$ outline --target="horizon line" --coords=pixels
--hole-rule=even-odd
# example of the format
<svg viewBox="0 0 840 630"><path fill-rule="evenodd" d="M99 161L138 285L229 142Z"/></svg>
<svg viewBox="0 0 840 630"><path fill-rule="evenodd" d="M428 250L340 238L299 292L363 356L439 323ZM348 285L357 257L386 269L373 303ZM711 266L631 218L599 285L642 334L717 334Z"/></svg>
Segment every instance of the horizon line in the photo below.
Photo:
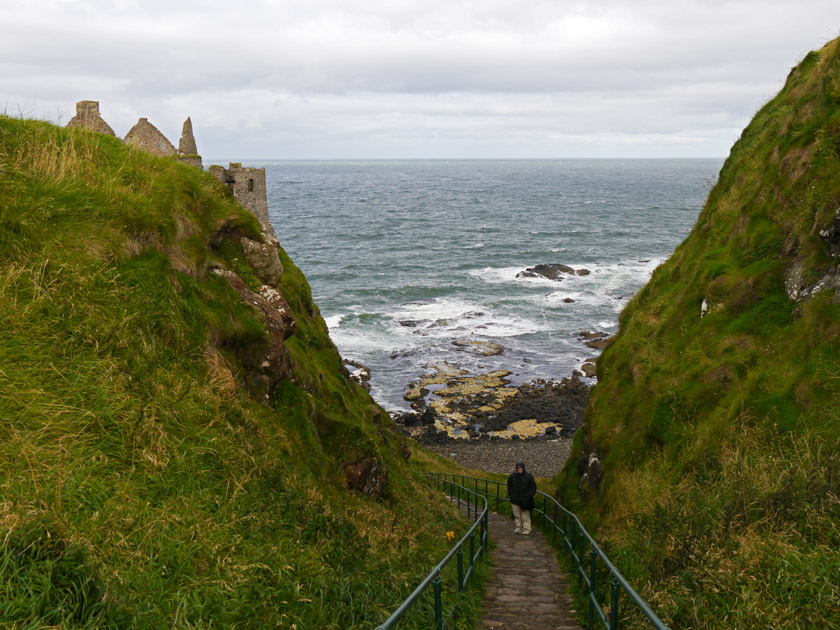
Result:
<svg viewBox="0 0 840 630"><path fill-rule="evenodd" d="M618 161L647 160L651 161L662 160L724 160L729 156L664 156L652 157L648 156L616 157L609 156L597 157L588 157L310 157L275 157L271 158L245 157L216 157L208 158L202 157L203 161L210 163L216 160L232 162L354 162L429 161L453 162L476 161L490 162L495 161L566 161L570 160L589 161Z"/></svg>

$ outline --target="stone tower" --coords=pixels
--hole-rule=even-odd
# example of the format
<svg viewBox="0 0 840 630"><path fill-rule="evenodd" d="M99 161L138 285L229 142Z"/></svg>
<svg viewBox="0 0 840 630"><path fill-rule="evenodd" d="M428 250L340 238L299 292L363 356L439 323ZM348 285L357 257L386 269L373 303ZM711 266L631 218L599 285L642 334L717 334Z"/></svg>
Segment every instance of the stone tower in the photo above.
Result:
<svg viewBox="0 0 840 630"><path fill-rule="evenodd" d="M227 169L221 166L214 165L209 168L209 172L219 180L227 185L232 192L235 199L245 208L252 212L259 220L265 233L276 239L276 234L269 218L267 200L265 169L261 168L242 167L241 163L230 163Z"/></svg>
<svg viewBox="0 0 840 630"><path fill-rule="evenodd" d="M125 137L126 143L158 156L175 156L177 152L175 148L172 144L154 125L149 122L147 118L140 118L138 122L128 133Z"/></svg>
<svg viewBox="0 0 840 630"><path fill-rule="evenodd" d="M76 103L76 115L65 125L70 128L85 128L96 132L115 136L115 132L102 118L99 111L99 101L84 100Z"/></svg>
<svg viewBox="0 0 840 630"><path fill-rule="evenodd" d="M188 117L184 123L177 153L177 159L182 162L195 166L201 170L203 167L201 157L198 153L192 126L191 119Z"/></svg>

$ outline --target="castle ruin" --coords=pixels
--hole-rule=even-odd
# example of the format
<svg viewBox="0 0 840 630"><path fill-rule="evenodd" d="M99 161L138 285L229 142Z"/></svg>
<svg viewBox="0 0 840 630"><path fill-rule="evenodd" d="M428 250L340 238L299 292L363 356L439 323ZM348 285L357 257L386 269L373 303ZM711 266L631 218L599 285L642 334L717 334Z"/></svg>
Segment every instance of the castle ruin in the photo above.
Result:
<svg viewBox="0 0 840 630"><path fill-rule="evenodd" d="M128 132L123 140L127 143L149 153L163 157L173 157L180 161L202 169L203 165L201 157L198 153L192 127L191 119L188 117L184 123L178 149L145 117L141 117L135 125ZM65 126L72 128L85 128L100 133L116 136L115 132L101 116L99 109L99 101L79 101L76 105L76 114Z"/></svg>
<svg viewBox="0 0 840 630"><path fill-rule="evenodd" d="M86 100L77 102L76 107L76 115L65 125L70 128L86 128L96 132L114 136L116 135L114 131L102 118L99 111L99 102Z"/></svg>
<svg viewBox="0 0 840 630"><path fill-rule="evenodd" d="M209 172L221 182L227 185L236 200L244 207L253 213L259 220L265 232L277 238L269 218L267 200L265 168L244 167L239 163L232 162L226 170L223 166L214 165L209 168Z"/></svg>
<svg viewBox="0 0 840 630"><path fill-rule="evenodd" d="M126 143L141 149L149 153L163 157L176 156L177 152L174 146L154 125L149 122L147 118L140 118L136 124L129 130L124 139Z"/></svg>
<svg viewBox="0 0 840 630"><path fill-rule="evenodd" d="M216 165L210 167L209 172L230 189L237 202L257 217L265 233L276 240L276 233L269 219L266 188L265 168L242 167L241 163L230 163L228 168ZM202 159L198 152L191 121L189 116L183 125L181 138L177 149L147 118L140 118L123 139L126 143L149 153L164 157L172 157L181 162L203 169ZM97 132L115 136L113 129L99 115L99 101L81 101L76 104L77 114L68 122L67 127L85 128Z"/></svg>

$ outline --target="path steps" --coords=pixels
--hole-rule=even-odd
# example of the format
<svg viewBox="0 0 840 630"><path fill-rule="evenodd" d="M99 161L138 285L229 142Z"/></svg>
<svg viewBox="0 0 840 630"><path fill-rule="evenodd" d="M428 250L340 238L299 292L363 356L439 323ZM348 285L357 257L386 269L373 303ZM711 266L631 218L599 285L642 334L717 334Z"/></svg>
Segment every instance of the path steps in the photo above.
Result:
<svg viewBox="0 0 840 630"><path fill-rule="evenodd" d="M489 535L496 545L491 554L493 564L492 573L487 582L484 609L480 626L481 630L580 630L567 587L565 575L558 566L555 552L540 531L533 529L528 536L513 534L514 527L512 519L491 512L489 518Z"/></svg>

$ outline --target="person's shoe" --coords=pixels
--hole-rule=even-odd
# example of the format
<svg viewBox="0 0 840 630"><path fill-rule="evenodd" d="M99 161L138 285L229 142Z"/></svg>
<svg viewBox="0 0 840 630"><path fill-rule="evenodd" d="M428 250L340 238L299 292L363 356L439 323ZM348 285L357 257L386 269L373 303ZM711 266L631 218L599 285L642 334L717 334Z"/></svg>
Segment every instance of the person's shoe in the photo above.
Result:
<svg viewBox="0 0 840 630"><path fill-rule="evenodd" d="M513 534L520 535L522 534L522 532L515 530L514 529Z"/></svg>

